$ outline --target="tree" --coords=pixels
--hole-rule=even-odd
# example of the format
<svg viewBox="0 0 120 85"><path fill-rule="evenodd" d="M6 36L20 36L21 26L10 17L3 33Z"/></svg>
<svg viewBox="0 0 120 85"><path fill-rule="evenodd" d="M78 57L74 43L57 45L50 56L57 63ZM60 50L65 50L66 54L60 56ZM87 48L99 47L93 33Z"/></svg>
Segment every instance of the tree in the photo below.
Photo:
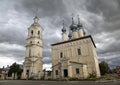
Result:
<svg viewBox="0 0 120 85"><path fill-rule="evenodd" d="M116 66L116 72L119 77L120 75L120 66Z"/></svg>
<svg viewBox="0 0 120 85"><path fill-rule="evenodd" d="M109 69L108 63L104 61L103 60L100 64L99 62L100 71L101 75L106 75L104 74L108 73Z"/></svg>
<svg viewBox="0 0 120 85"><path fill-rule="evenodd" d="M15 80L15 75L17 72L17 78L20 79L22 71L22 70L19 65L20 64L17 64L16 62L14 63L10 66L10 68L8 72L8 76L12 76L12 72L14 74L14 78Z"/></svg>

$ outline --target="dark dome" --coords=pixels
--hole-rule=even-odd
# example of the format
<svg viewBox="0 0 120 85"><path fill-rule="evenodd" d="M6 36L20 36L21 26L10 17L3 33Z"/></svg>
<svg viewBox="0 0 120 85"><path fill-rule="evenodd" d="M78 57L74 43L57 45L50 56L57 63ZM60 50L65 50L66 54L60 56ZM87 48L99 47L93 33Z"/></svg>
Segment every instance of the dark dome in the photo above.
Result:
<svg viewBox="0 0 120 85"><path fill-rule="evenodd" d="M62 32L65 33L66 31L65 27L64 29L63 27Z"/></svg>
<svg viewBox="0 0 120 85"><path fill-rule="evenodd" d="M77 27L82 27L82 24L78 24Z"/></svg>
<svg viewBox="0 0 120 85"><path fill-rule="evenodd" d="M77 25L76 24L72 24L70 27L70 28L72 31L76 31L77 29Z"/></svg>
<svg viewBox="0 0 120 85"><path fill-rule="evenodd" d="M68 36L70 39L72 36L72 34L70 32Z"/></svg>

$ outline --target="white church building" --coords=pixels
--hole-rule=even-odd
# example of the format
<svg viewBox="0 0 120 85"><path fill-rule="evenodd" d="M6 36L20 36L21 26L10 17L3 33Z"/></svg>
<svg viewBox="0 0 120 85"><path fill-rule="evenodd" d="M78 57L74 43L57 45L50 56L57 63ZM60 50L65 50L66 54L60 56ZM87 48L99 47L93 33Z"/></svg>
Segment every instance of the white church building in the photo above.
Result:
<svg viewBox="0 0 120 85"><path fill-rule="evenodd" d="M62 41L57 43L52 44L52 77L53 79L60 78L68 78L72 77L77 78L81 78L83 79L89 77L89 74L93 74L93 73L97 76L95 77L100 77L100 73L98 61L98 57L96 51L96 46L91 35L85 35L85 32L78 16L78 24L75 24L72 16L72 23L69 28L69 34L67 35L66 29L63 22L62 35ZM26 41L26 53L23 65L23 68L22 79L28 79L33 77L37 79L39 79L44 75L42 67L43 69L42 57L43 59L42 50L43 50L42 37L43 29L38 22L39 20L40 19L36 16L33 23L28 29L28 33Z"/></svg>
<svg viewBox="0 0 120 85"><path fill-rule="evenodd" d="M65 26L63 22L62 35L62 41L57 43L52 44L52 71L53 71L52 75L53 79L60 78L82 78L80 79L88 78L90 74L93 74L97 76L95 77L100 77L100 73L98 61L98 57L96 51L96 46L91 35L85 35L85 32L83 27L78 16L78 24L76 24L75 25L74 20L72 16L72 23L69 28L69 34L67 35Z"/></svg>

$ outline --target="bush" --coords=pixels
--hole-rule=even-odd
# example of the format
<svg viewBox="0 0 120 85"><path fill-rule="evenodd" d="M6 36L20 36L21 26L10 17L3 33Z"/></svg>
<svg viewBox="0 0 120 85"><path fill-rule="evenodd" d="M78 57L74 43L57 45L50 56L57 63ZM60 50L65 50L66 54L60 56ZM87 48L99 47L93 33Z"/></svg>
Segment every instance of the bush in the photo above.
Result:
<svg viewBox="0 0 120 85"><path fill-rule="evenodd" d="M34 77L30 77L29 80L34 80Z"/></svg>
<svg viewBox="0 0 120 85"><path fill-rule="evenodd" d="M78 78L74 77L72 78L67 79L70 81L75 81L80 80Z"/></svg>
<svg viewBox="0 0 120 85"><path fill-rule="evenodd" d="M94 73L90 74L89 73L89 78L96 78L96 74Z"/></svg>
<svg viewBox="0 0 120 85"><path fill-rule="evenodd" d="M100 80L114 80L118 78L112 76L104 75L105 76L101 76L101 77L97 79Z"/></svg>

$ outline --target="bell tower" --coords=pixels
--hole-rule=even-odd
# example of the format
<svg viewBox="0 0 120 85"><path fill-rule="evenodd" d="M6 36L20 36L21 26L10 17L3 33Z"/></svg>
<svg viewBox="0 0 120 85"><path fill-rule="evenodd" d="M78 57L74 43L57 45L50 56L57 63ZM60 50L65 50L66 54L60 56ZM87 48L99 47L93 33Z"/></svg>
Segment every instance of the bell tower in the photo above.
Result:
<svg viewBox="0 0 120 85"><path fill-rule="evenodd" d="M42 47L43 49L42 42L42 34L43 30L39 23L38 24L39 18L36 16L35 16L33 24L28 28L28 35L26 41L26 54L24 62L23 71L23 75L22 75L24 79L28 79L32 77L33 78L37 78L39 79L41 77L42 73L42 64L43 66L42 59Z"/></svg>

